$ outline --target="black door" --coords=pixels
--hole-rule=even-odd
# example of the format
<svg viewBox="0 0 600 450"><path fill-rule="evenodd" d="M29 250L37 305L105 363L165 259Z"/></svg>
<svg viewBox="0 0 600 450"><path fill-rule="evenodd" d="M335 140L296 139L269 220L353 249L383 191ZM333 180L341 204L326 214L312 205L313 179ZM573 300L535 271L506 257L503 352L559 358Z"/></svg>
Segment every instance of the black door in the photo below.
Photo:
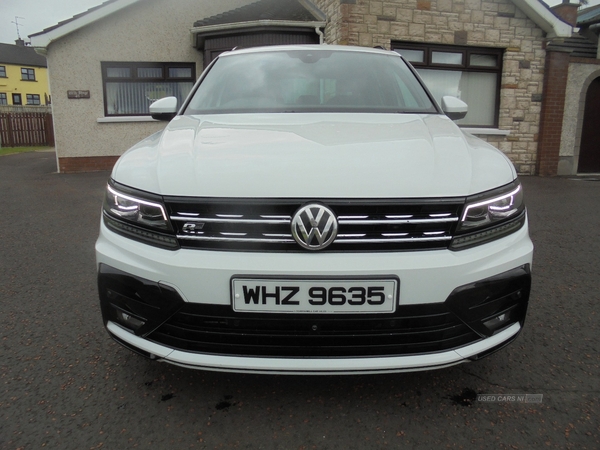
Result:
<svg viewBox="0 0 600 450"><path fill-rule="evenodd" d="M583 123L578 168L578 173L600 173L600 76L592 82L587 92L586 99Z"/></svg>

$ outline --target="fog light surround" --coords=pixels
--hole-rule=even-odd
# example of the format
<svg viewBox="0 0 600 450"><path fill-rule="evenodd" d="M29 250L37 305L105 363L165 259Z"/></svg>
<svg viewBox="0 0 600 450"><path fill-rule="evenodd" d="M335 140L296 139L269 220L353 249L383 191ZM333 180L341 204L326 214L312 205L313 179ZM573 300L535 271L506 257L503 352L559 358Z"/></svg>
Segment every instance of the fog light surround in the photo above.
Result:
<svg viewBox="0 0 600 450"><path fill-rule="evenodd" d="M490 319L483 322L483 326L487 328L493 333L499 330L516 321L514 317L513 310L508 310Z"/></svg>
<svg viewBox="0 0 600 450"><path fill-rule="evenodd" d="M145 320L121 309L116 307L113 305L114 310L115 308L115 316L118 323L127 329L135 333L138 329L142 327L146 322Z"/></svg>
<svg viewBox="0 0 600 450"><path fill-rule="evenodd" d="M449 310L474 331L482 337L489 337L516 322L522 323L525 319L531 284L531 277L530 266L527 264L486 279L458 287L452 292L445 302Z"/></svg>

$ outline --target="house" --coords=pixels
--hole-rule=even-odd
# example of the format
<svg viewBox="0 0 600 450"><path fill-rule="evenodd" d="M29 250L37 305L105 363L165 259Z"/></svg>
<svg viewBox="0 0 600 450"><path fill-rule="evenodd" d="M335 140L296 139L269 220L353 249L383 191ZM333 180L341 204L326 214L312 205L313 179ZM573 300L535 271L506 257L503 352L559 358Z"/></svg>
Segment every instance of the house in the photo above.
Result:
<svg viewBox="0 0 600 450"><path fill-rule="evenodd" d="M469 104L470 114L458 122L461 127L496 146L511 158L520 174L554 175L563 166L562 129L564 108L556 108L556 95L564 101L572 56L559 45L571 37L574 24L556 14L538 0L268 0L180 0L175 7L164 0L108 0L102 4L57 25L30 36L33 46L48 59L53 100L58 167L61 172L108 169L129 146L165 126L149 117L148 106L155 99L169 94L183 99L202 70L221 52L239 46L309 43L376 46L399 51L414 65L438 99L443 95L457 95Z"/></svg>
<svg viewBox="0 0 600 450"><path fill-rule="evenodd" d="M0 106L37 106L50 104L50 92L48 86L47 66L45 57L37 53L34 48L26 46L23 40L18 39L15 45L0 43Z"/></svg>

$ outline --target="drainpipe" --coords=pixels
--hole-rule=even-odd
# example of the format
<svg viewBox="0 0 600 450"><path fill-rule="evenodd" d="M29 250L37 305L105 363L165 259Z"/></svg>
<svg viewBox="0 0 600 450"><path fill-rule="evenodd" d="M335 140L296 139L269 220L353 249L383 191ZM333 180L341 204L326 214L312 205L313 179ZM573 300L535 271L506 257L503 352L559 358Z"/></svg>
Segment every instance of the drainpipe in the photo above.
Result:
<svg viewBox="0 0 600 450"><path fill-rule="evenodd" d="M321 27L316 27L315 30L319 37L319 44L321 44L321 46L324 42L324 35L320 28Z"/></svg>
<svg viewBox="0 0 600 450"><path fill-rule="evenodd" d="M600 23L598 23L591 25L589 28L589 30L594 32L595 33L598 31L600 31ZM596 58L599 59L600 59L600 35L599 33L598 40L598 45Z"/></svg>

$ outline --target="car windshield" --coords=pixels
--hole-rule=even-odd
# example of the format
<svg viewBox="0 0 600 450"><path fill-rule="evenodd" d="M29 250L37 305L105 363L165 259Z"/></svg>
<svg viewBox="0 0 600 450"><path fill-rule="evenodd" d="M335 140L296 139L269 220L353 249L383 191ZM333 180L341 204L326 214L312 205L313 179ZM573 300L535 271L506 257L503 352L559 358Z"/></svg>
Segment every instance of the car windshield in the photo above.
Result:
<svg viewBox="0 0 600 450"><path fill-rule="evenodd" d="M407 64L398 56L356 51L314 50L298 50L224 55L219 58L206 75L185 110L185 114L213 114L269 112L365 112L388 113L437 113L437 109Z"/></svg>

